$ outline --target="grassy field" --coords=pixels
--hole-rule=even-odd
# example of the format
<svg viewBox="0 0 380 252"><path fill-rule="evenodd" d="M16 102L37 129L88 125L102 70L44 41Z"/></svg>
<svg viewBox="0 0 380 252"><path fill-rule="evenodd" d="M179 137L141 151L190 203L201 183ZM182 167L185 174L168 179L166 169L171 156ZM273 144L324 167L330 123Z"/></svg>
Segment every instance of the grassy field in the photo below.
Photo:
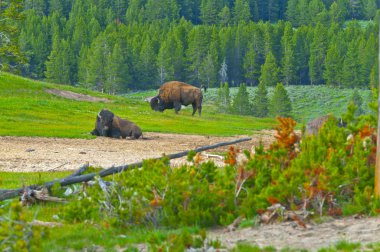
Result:
<svg viewBox="0 0 380 252"><path fill-rule="evenodd" d="M93 129L96 115L102 108L107 108L122 117L130 119L139 125L146 132L166 132L224 136L244 134L250 134L256 130L272 128L276 123L273 118L257 118L249 116L243 116L219 114L216 109L217 89L210 88L204 95L204 106L201 117L191 116L192 106L182 109L177 116L173 110L167 110L162 113L152 111L148 103L144 101L144 98L155 95L156 91L147 91L127 94L123 96L112 96L64 85L57 85L35 81L4 73L0 73L0 111L0 135L17 136L36 136L82 138L90 138L89 132ZM287 90L292 101L293 111L293 117L300 123L306 123L316 117L330 113L339 116L345 112L353 90L349 89L336 89L324 86L287 86ZM72 91L97 97L108 98L112 103L78 101L67 99L50 94L44 91L51 88ZM359 90L363 100L363 109L369 113L366 105L371 97L371 90ZM252 100L256 88L250 86L248 90ZM231 88L231 99L236 93L238 88ZM269 97L272 93L273 89L269 89Z"/></svg>
<svg viewBox="0 0 380 252"><path fill-rule="evenodd" d="M255 130L271 128L275 125L275 120L271 118L261 119L250 117L218 114L213 105L206 100L201 117L191 115L192 110L191 106L184 109L177 115L171 110L167 110L162 113L152 111L148 103L144 101L143 96L133 98L117 96L111 96L63 85L56 85L35 81L4 73L0 73L0 80L0 127L0 136L35 136L81 138L90 138L89 132L94 128L96 115L103 108L107 108L123 118L127 118L133 121L141 127L144 132L167 132L189 134L214 135L225 136L231 135L250 134ZM44 91L52 88L73 91L79 93L88 94L95 97L101 97L111 99L111 103L77 101L55 96ZM154 90L149 93L154 94Z"/></svg>
<svg viewBox="0 0 380 252"><path fill-rule="evenodd" d="M349 102L353 93L354 89L347 89L330 87L322 85L316 86L298 86L293 85L285 87L292 102L293 111L292 116L298 123L305 123L317 117L331 113L338 117L345 113ZM204 92L204 102L212 108L216 106L215 103L216 103L218 90L217 88L209 88L205 94ZM361 89L363 90L358 90L363 102L362 108L366 114L371 112L367 105L372 96L371 90L367 89ZM124 95L124 96L134 100L140 100L146 97L155 95L155 92L151 91L142 91L144 92L133 93ZM253 103L254 95L256 91L257 87L247 87L250 97L250 102ZM233 87L230 90L231 101L236 94L239 88ZM268 98L272 95L274 88L268 88Z"/></svg>

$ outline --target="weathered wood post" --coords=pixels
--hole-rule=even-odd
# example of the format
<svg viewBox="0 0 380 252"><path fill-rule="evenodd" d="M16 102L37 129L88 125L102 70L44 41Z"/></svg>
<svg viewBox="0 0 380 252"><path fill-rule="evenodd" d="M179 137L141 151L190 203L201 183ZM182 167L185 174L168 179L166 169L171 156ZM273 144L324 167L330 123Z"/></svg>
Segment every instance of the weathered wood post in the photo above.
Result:
<svg viewBox="0 0 380 252"><path fill-rule="evenodd" d="M375 175L375 186L374 184L375 192L375 196L376 198L380 198L380 17L378 21L379 28L379 32L378 37L379 35L378 47L379 51L378 52L378 83L378 114L377 133L377 143L376 156Z"/></svg>

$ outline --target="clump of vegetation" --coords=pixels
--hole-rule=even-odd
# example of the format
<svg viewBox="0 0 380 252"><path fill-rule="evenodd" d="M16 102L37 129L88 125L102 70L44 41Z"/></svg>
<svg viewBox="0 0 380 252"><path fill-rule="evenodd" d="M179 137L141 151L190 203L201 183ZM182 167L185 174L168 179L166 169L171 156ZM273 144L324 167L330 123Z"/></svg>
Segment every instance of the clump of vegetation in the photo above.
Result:
<svg viewBox="0 0 380 252"><path fill-rule="evenodd" d="M304 136L302 142L294 130L297 123L292 119L278 117L277 140L269 149L257 145L254 155L246 151L246 162L238 161L239 151L231 147L225 158L226 167L218 168L213 162L200 162L200 155L190 154L194 165L171 168L167 159L145 161L141 169L135 169L115 176L109 187L105 188L100 179L95 187L85 191L79 201L74 201L66 207L64 218L70 222L88 220L97 221L102 219L117 227L129 227L137 225L176 228L182 226L194 226L207 227L217 225L228 225L239 216L252 218L273 204L280 203L287 209L315 212L320 216L328 214L332 216L357 213L376 214L380 206L378 202L373 200L374 130L366 120L354 117L354 110L348 110L352 114L345 117L355 119L347 122L350 128L339 128L334 120L329 120L316 136Z"/></svg>
<svg viewBox="0 0 380 252"><path fill-rule="evenodd" d="M270 100L270 104L269 112L272 116L291 117L292 108L292 104L288 94L287 91L282 83L277 83L276 87L272 96Z"/></svg>
<svg viewBox="0 0 380 252"><path fill-rule="evenodd" d="M232 107L232 112L236 114L245 115L250 115L252 114L250 101L249 100L249 94L247 90L247 87L245 83L240 84L240 85L237 93L233 100Z"/></svg>
<svg viewBox="0 0 380 252"><path fill-rule="evenodd" d="M31 251L42 251L40 244L42 240L48 237L47 229L38 226L34 226L29 222L24 209L22 207L18 202L12 202L8 213L5 213L5 210L0 208L0 251L18 251L22 252Z"/></svg>

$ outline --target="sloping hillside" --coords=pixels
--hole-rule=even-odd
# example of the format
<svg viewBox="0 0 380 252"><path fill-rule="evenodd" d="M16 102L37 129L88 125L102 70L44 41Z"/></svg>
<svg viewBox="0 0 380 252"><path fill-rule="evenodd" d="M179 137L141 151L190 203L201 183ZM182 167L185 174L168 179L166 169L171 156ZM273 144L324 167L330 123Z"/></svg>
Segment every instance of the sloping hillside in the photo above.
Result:
<svg viewBox="0 0 380 252"><path fill-rule="evenodd" d="M136 99L108 95L63 85L56 85L34 81L5 73L0 73L0 80L0 120L2 125L0 129L0 136L36 136L82 138L90 137L89 132L93 129L97 113L103 108L107 108L121 117L130 119L139 125L144 131L223 136L250 134L255 130L272 128L275 124L275 119L260 119L252 117L246 117L231 115L224 115L216 113L214 107L205 99L202 117L191 116L191 106L182 110L177 116L173 110L167 110L163 113L152 111L148 103L144 101L143 97ZM72 97L64 97L48 92L53 89L70 91L79 94L87 95L87 97L105 98L109 100L79 100Z"/></svg>

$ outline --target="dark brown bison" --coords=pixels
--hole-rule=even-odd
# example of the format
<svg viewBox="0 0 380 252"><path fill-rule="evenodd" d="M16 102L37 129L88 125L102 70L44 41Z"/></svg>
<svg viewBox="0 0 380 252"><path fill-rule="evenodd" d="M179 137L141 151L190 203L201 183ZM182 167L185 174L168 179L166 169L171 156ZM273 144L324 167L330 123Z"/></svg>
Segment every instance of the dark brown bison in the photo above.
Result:
<svg viewBox="0 0 380 252"><path fill-rule="evenodd" d="M95 129L91 133L92 135L109 137L116 138L124 138L129 137L132 139L138 139L142 134L141 128L134 123L130 121L125 119L121 119L120 117L114 115L110 110L102 109L98 114L96 120Z"/></svg>
<svg viewBox="0 0 380 252"><path fill-rule="evenodd" d="M170 109L174 108L176 113L181 110L181 105L188 106L186 105L192 104L193 110L192 116L198 110L199 117L201 116L202 104L203 96L202 91L198 88L188 84L182 82L176 81L172 81L163 84L159 90L159 94L151 99L150 102L151 107L153 110L162 112L166 109Z"/></svg>

